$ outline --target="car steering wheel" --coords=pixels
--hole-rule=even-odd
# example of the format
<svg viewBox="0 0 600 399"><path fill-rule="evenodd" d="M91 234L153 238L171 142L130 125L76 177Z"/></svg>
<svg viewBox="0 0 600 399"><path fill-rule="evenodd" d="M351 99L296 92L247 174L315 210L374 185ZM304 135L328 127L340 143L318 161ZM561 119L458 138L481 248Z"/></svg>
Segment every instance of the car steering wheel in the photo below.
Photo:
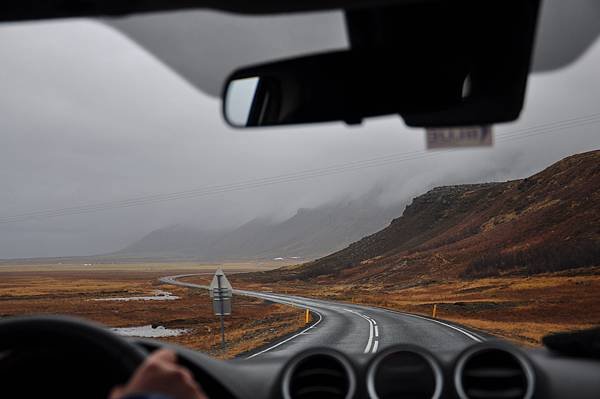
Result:
<svg viewBox="0 0 600 399"><path fill-rule="evenodd" d="M19 391L14 393L23 397L23 392L27 392L28 396L40 393L52 396L57 393L61 397L76 397L84 392L84 397L106 397L107 392L112 386L126 382L148 354L145 350L130 343L100 325L79 319L65 316L29 316L10 318L0 321L0 364L7 363L2 371L11 374L10 381L13 389ZM2 387L2 394L6 393ZM48 392L53 390L61 392Z"/></svg>

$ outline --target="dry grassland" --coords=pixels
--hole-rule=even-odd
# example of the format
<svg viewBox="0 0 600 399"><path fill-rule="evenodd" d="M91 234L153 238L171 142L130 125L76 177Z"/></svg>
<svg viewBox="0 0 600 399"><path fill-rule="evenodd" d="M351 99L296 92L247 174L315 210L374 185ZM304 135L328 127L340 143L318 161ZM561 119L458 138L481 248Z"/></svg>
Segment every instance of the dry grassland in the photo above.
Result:
<svg viewBox="0 0 600 399"><path fill-rule="evenodd" d="M181 336L161 339L208 353L216 357L230 358L260 346L278 337L294 332L303 326L302 311L291 307L267 303L261 300L235 296L233 303L233 315L225 318L228 345L225 354L220 351L220 339L219 320L213 314L211 301L206 291L164 285L159 283L158 277L173 274L213 272L215 267L205 265L190 267L158 265L114 265L106 265L83 268L75 265L64 265L54 268L50 265L0 266L0 317L31 314L65 314L81 317L99 322L111 327L132 327L148 325L190 329L188 333ZM100 298L141 296L152 295L157 288L181 297L172 301L93 301ZM253 270L250 265L237 265L224 267L229 273Z"/></svg>

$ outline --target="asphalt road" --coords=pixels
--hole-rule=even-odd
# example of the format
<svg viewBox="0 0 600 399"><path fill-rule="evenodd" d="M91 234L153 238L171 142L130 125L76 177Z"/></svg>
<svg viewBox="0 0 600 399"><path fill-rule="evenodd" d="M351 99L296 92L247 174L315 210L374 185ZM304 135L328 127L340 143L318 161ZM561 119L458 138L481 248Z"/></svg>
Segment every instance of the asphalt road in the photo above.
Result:
<svg viewBox="0 0 600 399"><path fill-rule="evenodd" d="M248 357L293 354L310 347L323 346L331 347L349 353L375 353L388 346L401 343L418 345L434 352L449 350L460 350L471 344L485 340L483 336L460 326L416 315L359 305L265 292L234 290L234 295L241 295L259 298L273 302L309 309L318 318L310 327L282 340L276 340ZM208 286L178 281L179 278L195 275L165 276L159 280L164 283L194 288L208 289Z"/></svg>

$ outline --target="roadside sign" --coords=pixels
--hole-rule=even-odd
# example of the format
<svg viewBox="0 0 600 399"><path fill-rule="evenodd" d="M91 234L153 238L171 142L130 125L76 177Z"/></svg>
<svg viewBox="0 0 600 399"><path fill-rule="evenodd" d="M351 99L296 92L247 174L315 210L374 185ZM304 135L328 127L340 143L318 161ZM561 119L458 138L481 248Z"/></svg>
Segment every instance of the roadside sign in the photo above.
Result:
<svg viewBox="0 0 600 399"><path fill-rule="evenodd" d="M215 274L209 287L210 296L213 300L213 308L214 314L220 317L222 344L222 349L225 350L225 339L224 316L231 314L231 300L233 293L233 288L222 270L218 269Z"/></svg>
<svg viewBox="0 0 600 399"><path fill-rule="evenodd" d="M223 300L213 300L213 306L214 314L218 316L222 316L231 315L231 300L229 299L225 299Z"/></svg>
<svg viewBox="0 0 600 399"><path fill-rule="evenodd" d="M222 270L223 269L218 269L213 277L212 281L209 288L210 290L210 297L218 300L221 298L231 298L233 289L230 283Z"/></svg>
<svg viewBox="0 0 600 399"><path fill-rule="evenodd" d="M486 147L493 146L493 131L491 126L472 126L470 127L431 128L426 129L426 139L427 149L461 148L462 147Z"/></svg>
<svg viewBox="0 0 600 399"><path fill-rule="evenodd" d="M210 296L213 300L213 306L214 314L219 316L230 315L231 313L231 301L233 290L231 285L221 268L216 271L210 286Z"/></svg>

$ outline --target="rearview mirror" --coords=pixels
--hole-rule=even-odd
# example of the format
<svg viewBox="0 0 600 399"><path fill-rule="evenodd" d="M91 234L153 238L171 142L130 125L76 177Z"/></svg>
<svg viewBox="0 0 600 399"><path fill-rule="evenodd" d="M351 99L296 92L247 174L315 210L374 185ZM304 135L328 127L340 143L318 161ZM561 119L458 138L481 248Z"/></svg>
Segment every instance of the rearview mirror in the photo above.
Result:
<svg viewBox="0 0 600 399"><path fill-rule="evenodd" d="M422 71L412 70L410 66L401 67L399 63L379 52L343 51L278 62L242 70L231 76L227 83L224 95L224 116L228 123L235 127L249 127L321 122L340 120L350 124L360 122L364 117L395 113L401 110L412 111L454 105L461 101L461 88L467 72L456 74L452 68L448 69L451 73L436 71L425 65L419 65ZM418 74L428 77L419 82ZM403 69L405 78L396 72Z"/></svg>
<svg viewBox="0 0 600 399"><path fill-rule="evenodd" d="M256 109L261 102L256 96L260 81L260 77L250 77L246 78L241 78L233 80L229 83L225 103L225 114L229 123L237 127L253 126L253 120L257 119L259 124L261 118L257 118L256 111L251 112L253 107Z"/></svg>
<svg viewBox="0 0 600 399"><path fill-rule="evenodd" d="M235 127L253 127L322 122L340 120L350 124L358 123L365 117L404 112L416 112L424 110L434 110L459 104L462 100L461 93L467 71L457 71L452 67L439 71L429 63L405 65L381 52L343 51L278 62L241 70L232 75L227 84L224 96L224 116L228 123Z"/></svg>
<svg viewBox="0 0 600 399"><path fill-rule="evenodd" d="M271 126L336 121L356 124L369 117L399 113L409 127L440 127L486 125L515 120L521 112L527 82L537 14L537 0L490 0L486 2L467 1L445 6L430 5L377 10L377 27L386 35L374 36L374 43L357 41L353 49L284 60L240 69L227 80L223 96L224 119L233 127ZM370 15L358 14L359 22L351 25L364 25ZM371 30L362 28L361 34Z"/></svg>

